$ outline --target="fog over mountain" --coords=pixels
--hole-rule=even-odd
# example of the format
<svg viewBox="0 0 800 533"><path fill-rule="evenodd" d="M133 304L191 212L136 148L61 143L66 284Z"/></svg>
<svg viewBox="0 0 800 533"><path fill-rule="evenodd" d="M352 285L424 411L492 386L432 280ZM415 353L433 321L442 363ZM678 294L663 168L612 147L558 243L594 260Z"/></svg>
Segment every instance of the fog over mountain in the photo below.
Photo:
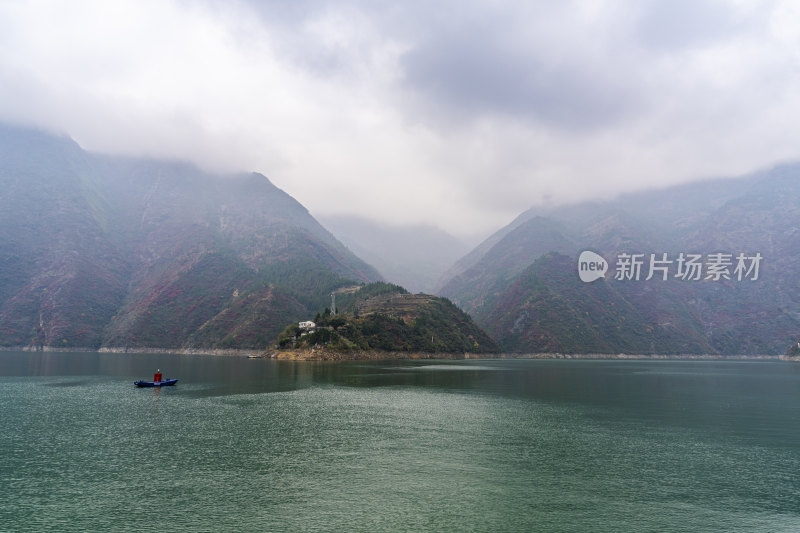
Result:
<svg viewBox="0 0 800 533"><path fill-rule="evenodd" d="M718 176L736 176L800 157L800 77L796 76L800 38L800 9L794 0L747 1L685 0L519 2L490 0L458 1L302 0L283 2L252 0L132 0L0 2L0 120L67 134L90 152L188 161L211 172L258 171L319 216L356 216L394 227L434 226L460 238L484 237L530 206L561 206Z"/></svg>
<svg viewBox="0 0 800 533"><path fill-rule="evenodd" d="M433 292L437 283L447 270L460 258L470 250L470 244L432 226L389 226L358 217L334 216L320 217L320 221L340 240L357 255L375 267L386 280L400 285L413 292Z"/></svg>
<svg viewBox="0 0 800 533"><path fill-rule="evenodd" d="M381 279L379 274L342 245L310 215L304 207L260 174L215 175L203 172L192 165L148 159L99 156L84 151L71 139L0 125L0 345L99 348L265 348L289 322L311 317L330 302L330 291L344 285Z"/></svg>
<svg viewBox="0 0 800 533"><path fill-rule="evenodd" d="M329 304L331 290L381 279L381 273L362 259L371 258L388 279L424 289L445 271L439 291L469 313L507 352L781 354L800 334L800 206L800 165L784 165L736 179L712 180L561 208L531 208L452 265L465 246L452 236L424 226L410 231L373 225L358 218L330 218L328 223L349 245L342 244L295 200L258 173L222 175L204 172L187 163L96 155L85 151L70 139L11 126L0 126L0 346L153 348L264 348L289 323L312 316ZM578 277L578 254L587 250L597 253L606 270L604 278L586 284ZM694 254L702 272L686 277L684 258ZM640 271L625 270L624 258L638 258Z"/></svg>
<svg viewBox="0 0 800 533"><path fill-rule="evenodd" d="M579 204L563 209L530 209L455 264L446 276L438 293L453 299L490 332L505 350L526 352L553 351L576 353L654 353L781 354L800 334L800 209L800 164L782 166L734 180L716 180L675 187L656 192L626 195L613 201ZM606 278L585 284L578 278L578 255L585 250L597 252L607 261ZM698 275L681 276L680 254L700 256ZM636 278L624 265L624 255L640 254L641 269ZM756 280L750 270L755 256L760 256ZM715 274L716 253L727 263ZM743 254L745 270L737 273L739 254Z"/></svg>

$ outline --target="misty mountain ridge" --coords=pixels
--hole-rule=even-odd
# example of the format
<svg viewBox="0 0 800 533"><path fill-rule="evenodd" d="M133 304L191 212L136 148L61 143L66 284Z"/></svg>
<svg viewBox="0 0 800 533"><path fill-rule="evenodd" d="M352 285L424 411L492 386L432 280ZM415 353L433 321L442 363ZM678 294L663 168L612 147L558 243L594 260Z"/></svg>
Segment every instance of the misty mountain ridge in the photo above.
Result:
<svg viewBox="0 0 800 533"><path fill-rule="evenodd" d="M316 221L303 206L260 174L212 175L185 163L94 155L86 152L70 139L21 128L0 125L0 346L32 345L65 347L262 348L272 341L287 322L308 316L325 306L331 290L346 284L381 280L376 270L355 256Z"/></svg>
<svg viewBox="0 0 800 533"><path fill-rule="evenodd" d="M402 286L412 292L434 292L437 283L445 273L456 261L470 250L471 246L467 243L440 229L430 226L393 226L354 216L321 216L320 220L336 237L358 256L376 268L385 279Z"/></svg>
<svg viewBox="0 0 800 533"><path fill-rule="evenodd" d="M796 276L800 269L800 208L795 204L800 195L800 165L791 164L739 178L692 183L663 190L624 195L614 201L587 203L556 209L534 208L524 213L462 259L449 271L438 293L451 299L471 314L506 350L520 352L559 351L575 353L646 353L782 354L800 333L800 288ZM729 280L689 282L677 279L645 281L647 264L640 281L614 279L617 258L623 253L640 253L647 262L651 254L667 253L673 261L681 252L702 254L725 253L763 256L758 281ZM610 267L604 279L587 285L578 280L577 257L582 250L592 250L604 257ZM608 305L589 305L600 292Z"/></svg>
<svg viewBox="0 0 800 533"><path fill-rule="evenodd" d="M712 180L622 196L616 200L528 210L464 256L465 245L446 233L428 228L394 228L349 217L328 217L327 222L346 243L342 244L299 203L260 174L213 175L186 163L90 154L68 138L0 125L0 345L99 348L262 348L273 342L285 325L313 316L329 304L332 290L382 279L381 273L355 254L374 262L388 279L417 291L429 289L442 272L439 294L453 300L495 339L503 350L512 352L782 354L800 333L800 286L795 277L800 270L800 165L788 165L737 179ZM613 280L616 259L623 253L668 253L673 258L680 253L760 253L763 258L758 281ZM610 266L605 278L586 285L577 276L577 256L583 249L599 253Z"/></svg>
<svg viewBox="0 0 800 533"><path fill-rule="evenodd" d="M768 171L749 176L710 179L653 190L622 194L613 199L604 201L590 201L557 206L542 206L532 207L519 215L507 225L499 229L459 260L442 276L436 287L437 292L443 290L445 285L466 270L474 267L497 244L513 231L530 223L536 218L560 225L566 233L581 233L589 226L596 226L594 232L599 231L603 224L610 224L617 216L635 217L638 224L644 223L651 231L659 227L689 227L705 219L710 208L718 207L733 198L746 193L752 185L752 180L768 175Z"/></svg>

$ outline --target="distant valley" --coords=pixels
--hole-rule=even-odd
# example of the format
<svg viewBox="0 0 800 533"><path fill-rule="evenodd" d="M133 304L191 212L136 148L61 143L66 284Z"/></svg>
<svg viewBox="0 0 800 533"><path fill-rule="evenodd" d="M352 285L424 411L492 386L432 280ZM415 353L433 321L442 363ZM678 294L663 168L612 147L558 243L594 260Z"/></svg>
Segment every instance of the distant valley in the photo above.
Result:
<svg viewBox="0 0 800 533"><path fill-rule="evenodd" d="M529 210L470 251L466 244L442 231L427 227L395 228L350 216L326 217L322 226L303 206L260 174L212 175L184 163L89 154L68 138L0 125L0 346L37 348L194 349L262 350L274 344L287 327L324 312L334 291L384 280L398 285L383 295L381 305L360 316L353 301L346 329L328 325L330 340L347 349L417 349L523 353L554 352L576 354L780 354L797 343L800 327L800 165L788 165L737 179L713 180L621 197L612 201ZM688 253L707 259L717 253L730 254L726 277L687 280L675 275L677 257ZM604 278L585 284L578 275L577 255L586 250L596 253L608 269ZM739 253L762 257L757 279L736 280L734 258ZM619 275L619 257L640 257L643 271L635 280ZM650 256L669 257L670 275L647 280Z"/></svg>
<svg viewBox="0 0 800 533"><path fill-rule="evenodd" d="M377 269L385 279L402 286L412 292L433 292L443 276L451 266L472 248L469 244L437 228L430 226L395 227L353 216L325 216L318 219L327 228L354 253Z"/></svg>

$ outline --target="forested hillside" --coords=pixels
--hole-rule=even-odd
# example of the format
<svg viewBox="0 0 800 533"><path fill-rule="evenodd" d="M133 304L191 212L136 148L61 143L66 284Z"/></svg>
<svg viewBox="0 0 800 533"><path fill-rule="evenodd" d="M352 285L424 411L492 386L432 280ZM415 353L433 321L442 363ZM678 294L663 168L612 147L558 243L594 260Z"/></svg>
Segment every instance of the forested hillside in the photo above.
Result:
<svg viewBox="0 0 800 533"><path fill-rule="evenodd" d="M522 352L548 351L618 353L782 354L800 333L800 205L800 165L788 165L737 179L714 180L649 192L626 195L614 201L581 204L557 209L532 209L498 232L454 266L438 291L470 313L500 344L504 350ZM583 284L578 277L578 256L585 249L598 253L609 267L603 279ZM697 256L701 271L697 278L680 274L679 257ZM641 264L638 276L620 275L620 257L635 257ZM756 256L760 257L757 273L737 272L740 253L748 270ZM669 270L649 272L651 263ZM724 264L713 266L714 258L721 258Z"/></svg>
<svg viewBox="0 0 800 533"><path fill-rule="evenodd" d="M288 320L299 319L324 304L333 288L381 279L374 269L353 255L313 218L304 207L260 174L212 175L183 163L101 156L87 153L70 139L3 125L0 129L0 346L161 348L202 347L259 348L276 337Z"/></svg>

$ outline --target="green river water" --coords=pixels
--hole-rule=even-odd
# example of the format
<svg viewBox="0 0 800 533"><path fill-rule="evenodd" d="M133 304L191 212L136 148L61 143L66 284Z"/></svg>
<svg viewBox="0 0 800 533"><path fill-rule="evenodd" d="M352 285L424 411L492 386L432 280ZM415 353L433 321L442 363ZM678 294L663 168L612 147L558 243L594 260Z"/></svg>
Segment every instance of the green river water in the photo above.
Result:
<svg viewBox="0 0 800 533"><path fill-rule="evenodd" d="M0 531L534 531L800 531L800 365L781 362L739 361L492 360L317 363L152 354L42 353L0 352ZM137 389L132 381L151 378L155 369L181 380L174 388Z"/></svg>

